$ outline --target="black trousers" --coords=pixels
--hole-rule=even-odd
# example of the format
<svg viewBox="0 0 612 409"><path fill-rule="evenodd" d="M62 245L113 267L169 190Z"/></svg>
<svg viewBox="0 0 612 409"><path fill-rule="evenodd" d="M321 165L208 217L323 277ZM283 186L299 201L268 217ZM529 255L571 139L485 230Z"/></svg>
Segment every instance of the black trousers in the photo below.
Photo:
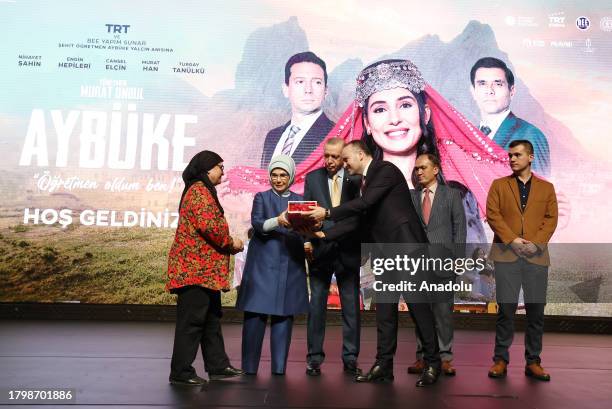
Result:
<svg viewBox="0 0 612 409"><path fill-rule="evenodd" d="M509 349L512 343L514 335L514 319L518 303L520 289L523 288L527 322L525 334L525 359L527 364L539 363L542 349L542 342L544 327L544 312L546 297L548 267L530 263L521 258L514 262L495 262L496 297L499 308L496 325L496 333L494 355L493 360L502 359L509 363Z"/></svg>
<svg viewBox="0 0 612 409"><path fill-rule="evenodd" d="M377 351L376 360L377 364L389 371L393 371L393 360L397 347L398 317L398 303L376 303L376 310L377 336ZM435 326L435 317L433 312L431 303L421 302L407 304L414 322L421 337L423 358L427 365L440 369L441 364L440 354Z"/></svg>
<svg viewBox="0 0 612 409"><path fill-rule="evenodd" d="M221 298L220 291L212 290L197 286L189 286L178 290L177 314L175 334L170 377L177 379L187 379L196 375L196 372L192 365L196 357L198 349L201 345L205 369L208 373L222 370L231 364L225 351L223 337L220 323L221 313Z"/></svg>
<svg viewBox="0 0 612 409"><path fill-rule="evenodd" d="M356 363L360 349L360 308L359 287L360 281L359 270L336 275L341 304L343 333L342 359L345 364ZM307 343L308 349L307 362L321 364L326 357L323 348L326 324L327 300L333 271L318 271L311 273L309 279L311 294L307 327Z"/></svg>

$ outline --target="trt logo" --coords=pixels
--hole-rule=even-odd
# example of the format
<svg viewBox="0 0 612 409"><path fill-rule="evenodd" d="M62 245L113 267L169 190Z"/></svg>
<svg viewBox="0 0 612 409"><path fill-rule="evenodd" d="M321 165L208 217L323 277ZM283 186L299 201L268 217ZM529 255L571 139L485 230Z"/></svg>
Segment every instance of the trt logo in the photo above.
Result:
<svg viewBox="0 0 612 409"><path fill-rule="evenodd" d="M131 25L124 25L110 24L106 24L108 34L109 33L122 33L126 34L128 33L128 29Z"/></svg>
<svg viewBox="0 0 612 409"><path fill-rule="evenodd" d="M557 16L550 16L549 19L549 23L552 25L563 25L565 21L565 17Z"/></svg>
<svg viewBox="0 0 612 409"><path fill-rule="evenodd" d="M565 26L565 13L562 11L557 11L559 12L555 12L548 15L549 21L549 27L564 28Z"/></svg>

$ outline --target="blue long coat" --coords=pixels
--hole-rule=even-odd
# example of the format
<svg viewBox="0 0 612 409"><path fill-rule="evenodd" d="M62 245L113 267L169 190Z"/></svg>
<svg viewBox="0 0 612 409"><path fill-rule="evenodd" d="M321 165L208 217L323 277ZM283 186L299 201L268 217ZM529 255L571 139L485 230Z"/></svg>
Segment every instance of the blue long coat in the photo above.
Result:
<svg viewBox="0 0 612 409"><path fill-rule="evenodd" d="M288 197L280 197L271 190L255 194L252 210L251 220L255 233L249 244L242 280L237 301L236 308L244 311L281 316L287 316L308 312L308 298L304 257L303 240L300 235L280 226L276 229L267 233L263 232L263 224L265 220L278 216L281 212L287 209L288 201L303 200L302 196L291 192Z"/></svg>

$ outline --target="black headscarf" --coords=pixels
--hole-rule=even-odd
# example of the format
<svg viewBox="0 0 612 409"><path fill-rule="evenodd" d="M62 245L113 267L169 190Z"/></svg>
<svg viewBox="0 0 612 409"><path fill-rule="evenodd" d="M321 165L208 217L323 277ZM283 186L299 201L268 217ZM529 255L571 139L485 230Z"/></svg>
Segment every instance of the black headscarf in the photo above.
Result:
<svg viewBox="0 0 612 409"><path fill-rule="evenodd" d="M215 152L205 150L200 152L193 157L182 173L182 177L185 185L179 205L179 209L188 190L193 184L199 181L203 182L214 198L222 214L224 213L223 207L221 205L218 198L216 189L206 173L224 160Z"/></svg>

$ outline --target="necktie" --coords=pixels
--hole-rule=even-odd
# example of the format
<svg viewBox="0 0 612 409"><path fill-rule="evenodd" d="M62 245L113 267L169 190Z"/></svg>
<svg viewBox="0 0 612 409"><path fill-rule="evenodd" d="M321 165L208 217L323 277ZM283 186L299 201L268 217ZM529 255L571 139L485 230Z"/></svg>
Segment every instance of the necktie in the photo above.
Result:
<svg viewBox="0 0 612 409"><path fill-rule="evenodd" d="M491 132L491 128L486 125L483 125L480 127L480 131L483 133L488 136Z"/></svg>
<svg viewBox="0 0 612 409"><path fill-rule="evenodd" d="M363 193L365 189L366 179L366 177L364 176L362 176L362 180L360 190L360 196L363 196Z"/></svg>
<svg viewBox="0 0 612 409"><path fill-rule="evenodd" d="M290 156L294 141L295 135L299 132L300 128L294 125L291 125L289 131L287 138L284 143L282 150L282 154L285 155Z"/></svg>
<svg viewBox="0 0 612 409"><path fill-rule="evenodd" d="M341 197L341 192L339 176L337 174L333 176L332 183L331 201L332 207L335 207L340 205Z"/></svg>
<svg viewBox="0 0 612 409"><path fill-rule="evenodd" d="M424 219L425 224L428 224L430 216L431 210L431 205L432 207L431 200L429 194L430 190L429 189L425 189L424 191L424 195L422 205L423 221Z"/></svg>

